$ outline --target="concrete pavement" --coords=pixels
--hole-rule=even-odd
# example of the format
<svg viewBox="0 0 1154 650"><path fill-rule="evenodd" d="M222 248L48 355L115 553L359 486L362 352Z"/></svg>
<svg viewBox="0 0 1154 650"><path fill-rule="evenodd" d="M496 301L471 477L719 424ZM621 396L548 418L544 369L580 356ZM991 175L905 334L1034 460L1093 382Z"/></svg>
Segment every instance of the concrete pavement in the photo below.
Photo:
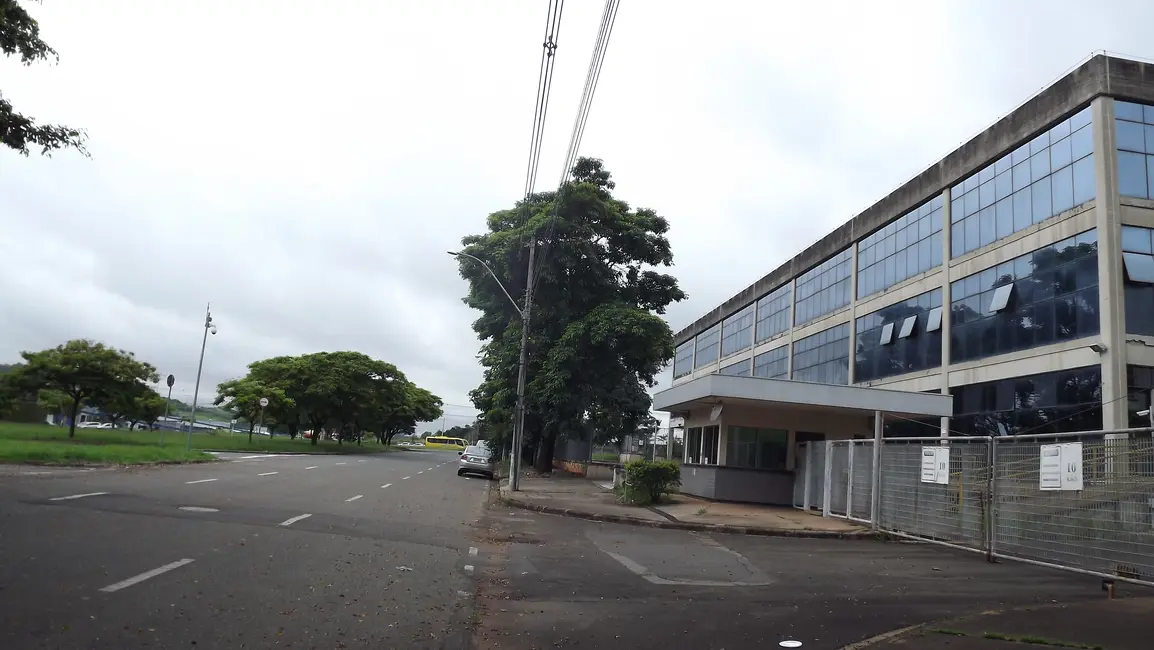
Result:
<svg viewBox="0 0 1154 650"><path fill-rule="evenodd" d="M359 647L452 648L465 644L474 588L472 567L477 561L473 525L481 513L489 482L455 476L455 453L425 451L364 457L232 455L214 464L88 472L10 473L0 476L0 611L4 612L0 648L22 648L255 647L326 648Z"/></svg>
<svg viewBox="0 0 1154 650"><path fill-rule="evenodd" d="M489 512L481 551L485 559L480 581L475 646L478 650L536 648L604 648L726 650L776 647L784 640L799 640L805 650L837 650L900 628L997 609L1060 604L1076 607L1106 601L1097 579L1015 563L987 564L981 556L926 544L856 540L784 538L657 529L581 520L505 507ZM942 636L919 648L942 648L960 638ZM1148 594L1135 588L1121 587L1123 595Z"/></svg>

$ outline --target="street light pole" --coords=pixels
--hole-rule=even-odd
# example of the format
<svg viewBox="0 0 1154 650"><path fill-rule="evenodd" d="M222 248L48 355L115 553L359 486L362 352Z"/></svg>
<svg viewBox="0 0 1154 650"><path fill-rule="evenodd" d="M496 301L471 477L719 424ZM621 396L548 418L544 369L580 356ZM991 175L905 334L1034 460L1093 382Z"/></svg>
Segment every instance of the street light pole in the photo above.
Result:
<svg viewBox="0 0 1154 650"><path fill-rule="evenodd" d="M530 242L527 277L524 301L524 308L520 307L491 268L481 259L467 253L448 251L453 257L464 257L474 260L487 270L512 304L522 321L522 329L516 395L511 463L510 489L518 492L521 463L521 451L523 444L526 382L529 340L529 330L534 280L534 269L536 250L536 241L534 237Z"/></svg>
<svg viewBox="0 0 1154 650"><path fill-rule="evenodd" d="M216 331L216 327L212 324L212 320L209 303L206 307L206 314L204 326L204 330L195 386L190 419L190 425L186 443L186 451L191 449L192 436L196 420L196 414L199 386L202 373L203 362L208 335L210 331L215 335Z"/></svg>

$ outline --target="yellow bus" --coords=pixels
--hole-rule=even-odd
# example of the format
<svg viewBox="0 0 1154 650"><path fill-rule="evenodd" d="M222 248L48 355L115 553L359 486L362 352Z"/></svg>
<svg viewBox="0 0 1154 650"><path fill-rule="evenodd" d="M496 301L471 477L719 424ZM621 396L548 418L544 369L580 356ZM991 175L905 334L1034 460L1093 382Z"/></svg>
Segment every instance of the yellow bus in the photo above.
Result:
<svg viewBox="0 0 1154 650"><path fill-rule="evenodd" d="M462 451L470 444L465 440L461 438L455 438L439 436L430 436L425 439L425 447L433 449L444 449Z"/></svg>

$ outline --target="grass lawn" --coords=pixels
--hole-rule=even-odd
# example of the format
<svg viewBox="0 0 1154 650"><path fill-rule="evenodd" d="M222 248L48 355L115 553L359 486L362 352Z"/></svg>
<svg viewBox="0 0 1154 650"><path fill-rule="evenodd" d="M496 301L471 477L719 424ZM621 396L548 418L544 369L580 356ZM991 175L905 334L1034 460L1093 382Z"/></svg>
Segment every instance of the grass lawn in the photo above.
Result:
<svg viewBox="0 0 1154 650"><path fill-rule="evenodd" d="M72 464L132 464L212 461L213 457L202 450L252 452L280 452L344 454L378 453L398 449L367 441L360 445L321 441L315 446L305 439L290 440L286 437L253 436L253 444L249 446L247 434L215 434L197 433L193 435L191 451L185 452L187 433L164 431L162 444L160 431L136 431L105 429L77 429L75 438L69 440L67 428L42 424L0 423L0 462L67 465Z"/></svg>

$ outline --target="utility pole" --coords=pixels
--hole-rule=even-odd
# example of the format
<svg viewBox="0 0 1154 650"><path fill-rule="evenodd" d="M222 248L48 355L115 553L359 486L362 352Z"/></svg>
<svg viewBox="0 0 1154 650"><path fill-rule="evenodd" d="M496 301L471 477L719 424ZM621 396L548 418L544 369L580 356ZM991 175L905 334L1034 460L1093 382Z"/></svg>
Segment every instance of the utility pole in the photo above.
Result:
<svg viewBox="0 0 1154 650"><path fill-rule="evenodd" d="M530 241L527 278L522 313L522 330L517 383L515 416L513 436L513 451L511 461L511 469L510 490L519 491L519 479L521 471L521 459L524 437L525 399L529 338L529 331L534 279L536 248L536 236L534 232Z"/></svg>

